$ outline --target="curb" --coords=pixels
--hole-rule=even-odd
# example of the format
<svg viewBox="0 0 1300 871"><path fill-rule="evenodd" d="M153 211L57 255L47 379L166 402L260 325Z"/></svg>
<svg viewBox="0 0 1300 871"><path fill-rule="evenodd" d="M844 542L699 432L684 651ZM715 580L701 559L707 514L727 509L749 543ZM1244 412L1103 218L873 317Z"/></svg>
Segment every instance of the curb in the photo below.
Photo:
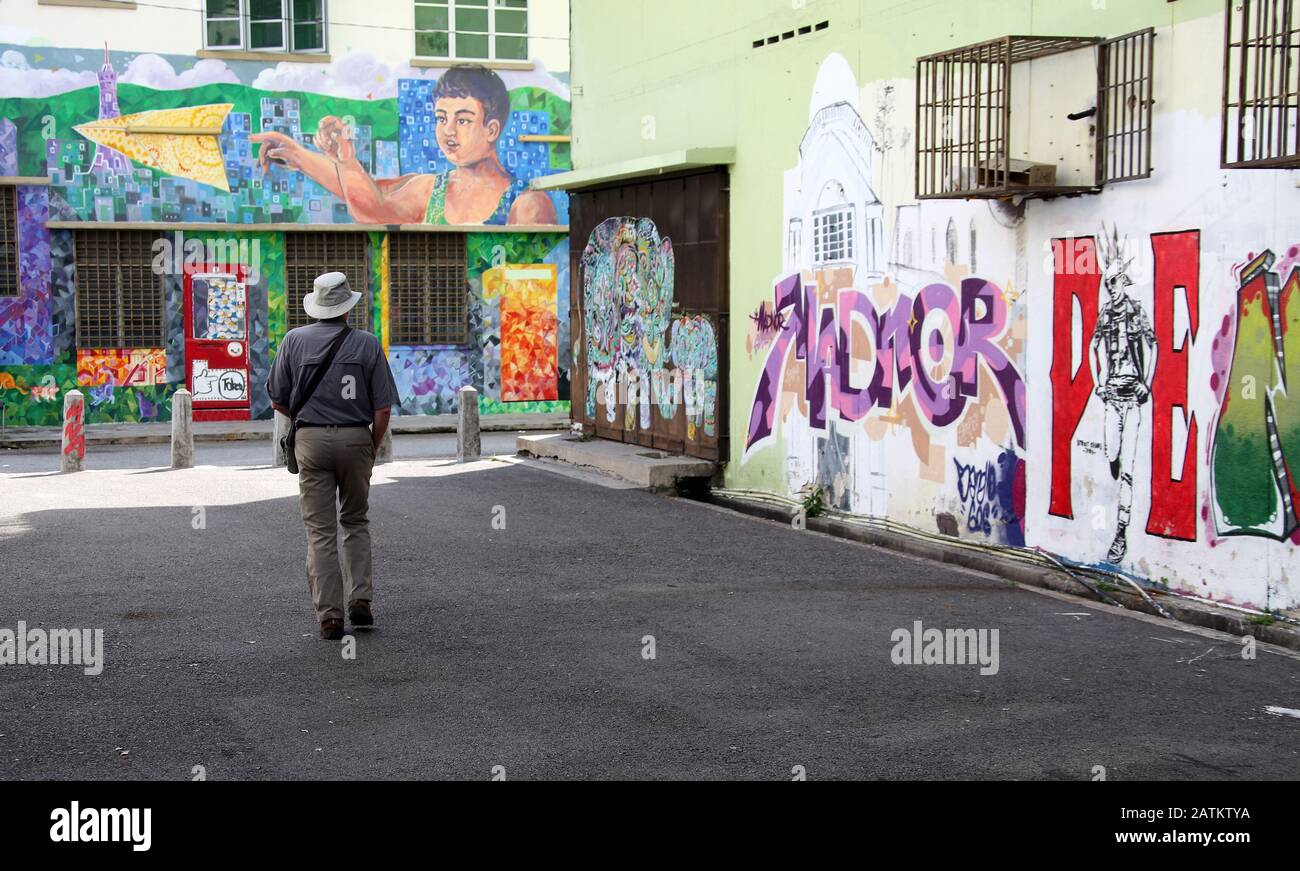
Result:
<svg viewBox="0 0 1300 871"><path fill-rule="evenodd" d="M839 538L882 548L933 561L991 574L1014 582L1076 596L1093 598L1087 589L1064 570L1035 565L985 552L950 546L897 533L867 528L830 518L817 517L806 519L806 529ZM1148 591L1173 618L1181 622L1242 637L1253 636L1256 640L1300 652L1300 627L1280 622L1265 626L1251 622L1250 615L1155 591ZM710 493L704 501L742 513L788 524L796 512L775 506ZM1127 609L1157 616L1159 612L1129 587L1106 591L1107 595Z"/></svg>
<svg viewBox="0 0 1300 871"><path fill-rule="evenodd" d="M170 434L147 434L97 435L88 427L85 439L87 446L142 445L170 444ZM194 443L209 443L270 441L273 433L269 430L225 433L194 432ZM0 451L57 448L62 446L61 435L47 437L39 436L27 438L0 438ZM539 422L522 430L516 425L485 424L480 426L480 432L521 432L562 431L568 429L568 424L561 425ZM431 425L392 430L394 436L440 434L456 434L457 428L453 425Z"/></svg>

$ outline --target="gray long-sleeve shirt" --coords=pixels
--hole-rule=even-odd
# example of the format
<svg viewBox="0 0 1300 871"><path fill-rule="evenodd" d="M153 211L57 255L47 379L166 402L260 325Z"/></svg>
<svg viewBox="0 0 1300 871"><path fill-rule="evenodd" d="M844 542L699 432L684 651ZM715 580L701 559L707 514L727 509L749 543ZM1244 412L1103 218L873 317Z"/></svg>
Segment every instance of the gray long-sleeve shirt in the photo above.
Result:
<svg viewBox="0 0 1300 871"><path fill-rule="evenodd" d="M388 408L398 403L399 398L395 382L380 343L373 335L353 330L340 348L331 367L297 418L300 422L325 425L370 424L376 410ZM314 367L322 363L329 346L343 326L337 323L318 322L288 331L275 357L266 386L272 402L290 409Z"/></svg>

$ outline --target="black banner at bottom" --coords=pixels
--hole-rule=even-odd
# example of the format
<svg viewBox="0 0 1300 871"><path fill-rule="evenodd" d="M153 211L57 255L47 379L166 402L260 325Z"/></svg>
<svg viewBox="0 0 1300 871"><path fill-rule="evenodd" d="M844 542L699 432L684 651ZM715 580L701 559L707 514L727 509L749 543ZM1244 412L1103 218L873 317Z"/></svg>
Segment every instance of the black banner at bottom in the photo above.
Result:
<svg viewBox="0 0 1300 871"><path fill-rule="evenodd" d="M712 785L658 789L650 784L591 785L554 798L534 788L521 790L494 785L472 791L435 783L9 783L0 788L0 817L7 847L71 858L116 856L127 861L193 856L232 848L262 856L373 855L462 842L504 846L570 841L565 854L596 852L599 841L687 836L767 851L769 842L812 850L850 845L854 851L921 847L929 858L947 851L968 856L993 849L1000 856L1042 857L1044 848L1069 856L1139 852L1180 858L1196 853L1219 861L1247 853L1288 855L1294 840L1294 784L1243 783L1059 784L870 782L821 791L815 784L786 788L800 793L733 788L716 795Z"/></svg>

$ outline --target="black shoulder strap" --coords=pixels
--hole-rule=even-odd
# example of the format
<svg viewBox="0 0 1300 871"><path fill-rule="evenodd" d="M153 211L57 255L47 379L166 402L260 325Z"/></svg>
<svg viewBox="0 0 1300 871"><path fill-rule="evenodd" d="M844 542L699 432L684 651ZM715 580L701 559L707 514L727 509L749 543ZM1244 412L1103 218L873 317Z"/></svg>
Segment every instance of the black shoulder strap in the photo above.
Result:
<svg viewBox="0 0 1300 871"><path fill-rule="evenodd" d="M328 347L326 355L306 383L297 401L291 408L290 419L296 421L298 416L317 389L321 381L330 368L337 354L352 329L345 326Z"/></svg>

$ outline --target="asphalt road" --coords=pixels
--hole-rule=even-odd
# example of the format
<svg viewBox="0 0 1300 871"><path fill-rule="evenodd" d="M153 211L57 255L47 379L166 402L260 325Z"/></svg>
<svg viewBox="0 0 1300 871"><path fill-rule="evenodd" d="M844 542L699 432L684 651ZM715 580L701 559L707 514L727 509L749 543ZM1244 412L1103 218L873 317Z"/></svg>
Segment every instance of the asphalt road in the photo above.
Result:
<svg viewBox="0 0 1300 871"><path fill-rule="evenodd" d="M1090 780L1102 765L1109 780L1160 778L1245 780L1300 777L1300 720L1266 714L1265 706L1300 708L1300 659L1261 650L1251 662L1232 639L1100 611L1077 601L1017 589L1005 582L685 501L605 486L600 479L502 460L459 466L440 460L408 460L380 469L372 493L378 629L355 637L355 659L345 659L343 645L317 640L303 569L304 540L291 475L262 466L264 445L222 446L223 463L190 470L103 468L68 477L15 468L37 455L0 455L1 627L103 628L106 666L98 677L73 666L0 665L0 778L190 779L200 765L207 778L490 778L499 765L508 779L653 778L789 779L800 765L810 778L981 778ZM999 630L998 672L982 676L977 665L894 665L891 634L918 620L926 627ZM114 464L146 466L151 449L119 449ZM220 453L201 445L200 463Z"/></svg>

